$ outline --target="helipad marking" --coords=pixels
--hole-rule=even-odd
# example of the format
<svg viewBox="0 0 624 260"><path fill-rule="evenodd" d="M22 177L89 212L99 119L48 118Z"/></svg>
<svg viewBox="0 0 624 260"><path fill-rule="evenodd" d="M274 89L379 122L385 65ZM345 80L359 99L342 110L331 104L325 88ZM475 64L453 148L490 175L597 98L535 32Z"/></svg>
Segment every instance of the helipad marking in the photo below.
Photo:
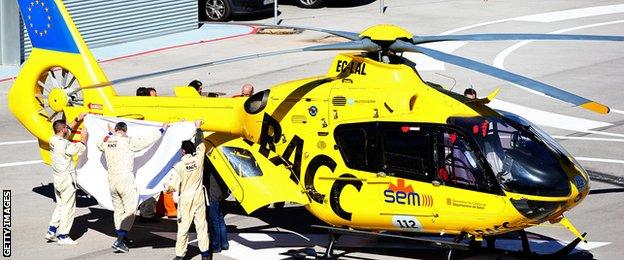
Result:
<svg viewBox="0 0 624 260"><path fill-rule="evenodd" d="M592 141L596 141L615 142L624 142L624 139L605 138L585 137L564 136L552 136L553 138L560 139L580 140Z"/></svg>
<svg viewBox="0 0 624 260"><path fill-rule="evenodd" d="M624 111L615 109L610 109L610 112L620 114L624 114Z"/></svg>
<svg viewBox="0 0 624 260"><path fill-rule="evenodd" d="M37 143L37 140L24 140L20 141L12 141L4 142L0 142L0 146L7 145L25 144L28 143Z"/></svg>
<svg viewBox="0 0 624 260"><path fill-rule="evenodd" d="M488 104L491 108L506 111L514 111L512 112L538 125L567 130L592 134L623 138L624 138L624 134L614 133L593 130L592 129L613 125L610 123L598 121L563 115L527 107L507 102L498 99L494 99Z"/></svg>
<svg viewBox="0 0 624 260"><path fill-rule="evenodd" d="M624 134L613 133L598 131L592 130L589 130L585 131L581 131L583 132L592 134L601 135L609 136L618 137L624 138Z"/></svg>
<svg viewBox="0 0 624 260"><path fill-rule="evenodd" d="M608 159L599 158L581 157L574 157L576 160L581 161L601 162L607 163L611 163L624 164L624 160Z"/></svg>
<svg viewBox="0 0 624 260"><path fill-rule="evenodd" d="M615 5L599 6L596 7L582 8L559 11L523 16L514 18L513 20L519 21L542 22L546 23L581 18L587 17L604 15L611 14L620 13L624 12L624 4L619 4Z"/></svg>
<svg viewBox="0 0 624 260"><path fill-rule="evenodd" d="M24 161L18 162L4 163L0 164L0 168L16 166L26 165L42 163L44 161L40 160L34 160L32 161Z"/></svg>
<svg viewBox="0 0 624 260"><path fill-rule="evenodd" d="M289 247L278 247L258 249L253 249L237 242L232 240L229 241L230 248L226 251L223 251L219 254L221 255L229 257L236 259L249 259L252 255L254 260L266 259L269 260L277 259L284 256L279 254L288 251ZM297 248L290 248L293 249L299 249Z"/></svg>
<svg viewBox="0 0 624 260"><path fill-rule="evenodd" d="M595 16L618 13L624 12L624 4L601 6L594 7L573 9L522 16L491 21L465 26L443 32L437 35L447 35L471 29L488 25L511 21L553 22ZM445 63L428 57L421 54L405 52L404 56L417 64L417 69L421 71L426 71L445 70ZM468 43L466 42L457 41L450 44L446 42L433 43L422 46L449 53L453 52Z"/></svg>
<svg viewBox="0 0 624 260"><path fill-rule="evenodd" d="M494 99L487 105L492 108L507 111L514 111L512 112L536 124L555 128L575 131L586 132L596 128L611 126L611 123L603 122L563 115L527 107L503 101L498 99Z"/></svg>
<svg viewBox="0 0 624 260"><path fill-rule="evenodd" d="M266 234L262 233L240 233L239 236L244 239L251 242L273 242L276 240L275 239Z"/></svg>
<svg viewBox="0 0 624 260"><path fill-rule="evenodd" d="M495 58L493 62L494 66L499 68L504 69L504 62L507 57L512 52L534 41L535 40L525 40L527 41L522 41L511 46L500 52ZM607 22L591 24L582 26L574 27L550 32L547 34L557 34L577 30L588 28L596 27L614 24L623 23L624 20L617 20L615 21Z"/></svg>

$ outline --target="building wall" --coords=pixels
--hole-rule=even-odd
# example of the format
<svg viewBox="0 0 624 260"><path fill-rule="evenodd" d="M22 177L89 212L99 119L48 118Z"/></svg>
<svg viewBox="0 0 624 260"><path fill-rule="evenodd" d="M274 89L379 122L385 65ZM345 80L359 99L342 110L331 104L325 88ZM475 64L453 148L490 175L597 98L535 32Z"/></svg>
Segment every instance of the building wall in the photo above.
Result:
<svg viewBox="0 0 624 260"><path fill-rule="evenodd" d="M198 29L198 22L197 0L63 0L65 5L86 42L89 47L93 48L163 35L176 32ZM30 52L31 46L26 30L22 28L23 39L22 44L22 59L25 60ZM0 0L3 2L8 0Z"/></svg>
<svg viewBox="0 0 624 260"><path fill-rule="evenodd" d="M20 45L21 41L20 36L20 28L18 7L16 1L10 0L0 0L0 65L19 65L21 56L20 49Z"/></svg>

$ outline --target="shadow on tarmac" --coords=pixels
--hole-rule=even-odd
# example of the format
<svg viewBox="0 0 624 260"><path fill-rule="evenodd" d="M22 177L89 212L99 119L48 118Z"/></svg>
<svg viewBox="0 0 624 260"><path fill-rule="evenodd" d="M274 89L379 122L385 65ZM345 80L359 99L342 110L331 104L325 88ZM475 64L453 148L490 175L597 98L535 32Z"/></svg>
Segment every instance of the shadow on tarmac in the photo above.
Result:
<svg viewBox="0 0 624 260"><path fill-rule="evenodd" d="M175 234L177 230L177 226L176 219L168 219L164 218L151 222L142 222L137 218L128 236L134 243L130 248L150 247L155 248L166 248L175 246ZM91 207L89 213L76 218L70 235L73 239L78 239L84 235L88 230L94 230L111 237L111 245L117 235L113 223L113 213L108 210L95 208ZM172 238L162 236L158 233L173 233Z"/></svg>
<svg viewBox="0 0 624 260"><path fill-rule="evenodd" d="M89 207L93 206L98 205L97 201L92 197L83 191L78 188L76 195L76 207L81 208ZM45 197L52 199L56 204L56 199L54 194L54 190L53 183L49 183L46 185L39 186L33 188L32 191Z"/></svg>
<svg viewBox="0 0 624 260"><path fill-rule="evenodd" d="M326 247L328 240L327 234L323 230L313 229L310 225L326 225L307 211L304 207L296 206L279 209L263 208L249 215L266 224L257 226L240 228L231 224L227 226L229 240L245 246L255 250L279 247L300 248L294 250L285 248L281 254L292 259L323 256L324 251L316 252L313 247ZM350 236L344 235L337 241L335 254L338 258L343 257L358 259L370 259L363 257L350 255L354 253L367 253L379 256L388 256L427 259L440 259L444 257L444 250L430 247L408 241L384 238L378 238ZM135 241L131 248L141 248L145 247L160 248L174 248L177 229L176 219L161 219L155 222L141 222L137 219L128 237ZM76 218L70 235L73 239L78 239L91 229L111 237L110 244L114 241L116 234L113 225L113 215L111 211L90 206L98 204L94 199L79 191L81 195L77 196L77 203L82 207L89 207L90 213ZM528 232L531 249L537 252L544 253L553 252L563 247L558 241L546 236ZM492 259L511 258L507 254L497 253L469 251L454 251L454 258L459 259L475 257L486 259ZM520 241L515 234L506 234L497 240L497 248L503 248L511 250L518 250L521 246ZM225 201L224 210L225 214L247 215L237 202ZM593 255L589 251L576 249L564 259L593 259ZM49 198L54 199L52 184L32 188L34 192ZM201 254L197 246L189 246L185 259L189 259ZM262 234L271 238L267 241L254 241L245 234ZM189 233L195 233L193 225ZM193 234L190 240L195 239Z"/></svg>

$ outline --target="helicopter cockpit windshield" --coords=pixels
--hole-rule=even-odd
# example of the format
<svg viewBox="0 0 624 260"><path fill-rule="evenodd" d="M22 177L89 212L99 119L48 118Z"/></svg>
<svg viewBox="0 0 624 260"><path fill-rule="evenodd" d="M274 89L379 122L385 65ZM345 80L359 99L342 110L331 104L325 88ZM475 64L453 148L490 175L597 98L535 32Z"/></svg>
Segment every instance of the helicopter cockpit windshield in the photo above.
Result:
<svg viewBox="0 0 624 260"><path fill-rule="evenodd" d="M502 117L453 117L449 119L449 124L458 126L474 137L493 171L498 181L506 191L530 195L545 196L567 196L570 192L569 178L565 170L576 167L563 167L562 163L574 163L567 152L549 136L540 129L518 116L501 111Z"/></svg>

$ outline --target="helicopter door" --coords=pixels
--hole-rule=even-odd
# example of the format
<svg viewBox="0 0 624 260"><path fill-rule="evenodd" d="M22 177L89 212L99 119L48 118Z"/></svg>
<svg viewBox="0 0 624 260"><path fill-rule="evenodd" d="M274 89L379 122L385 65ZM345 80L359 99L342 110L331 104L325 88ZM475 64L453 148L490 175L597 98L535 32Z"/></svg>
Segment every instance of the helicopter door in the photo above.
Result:
<svg viewBox="0 0 624 260"><path fill-rule="evenodd" d="M378 103L377 105L379 89L359 87L349 79L345 79L340 83L334 83L338 86L331 89L330 96L331 100L330 113L329 117L332 124L346 120L357 119L369 119L378 118L380 106Z"/></svg>
<svg viewBox="0 0 624 260"><path fill-rule="evenodd" d="M405 230L414 231L422 231L424 223L430 223L436 215L434 204L436 200L434 188L431 184L434 171L432 161L433 136L429 132L429 128L411 124L393 123L380 123L380 159L382 170L386 175L387 184L381 187L380 194L383 205L381 215L392 216L387 220L392 222L392 226Z"/></svg>
<svg viewBox="0 0 624 260"><path fill-rule="evenodd" d="M207 156L226 184L231 189L232 193L241 204L246 211L250 213L264 206L278 202L293 202L304 205L309 203L308 198L302 190L300 186L291 179L291 171L282 165L275 166L269 159L264 159L262 154L259 153L259 148L258 144L250 145L241 138L226 141L215 147L213 143L219 143L210 136L209 141L213 147L208 149ZM272 151L268 158L276 156Z"/></svg>
<svg viewBox="0 0 624 260"><path fill-rule="evenodd" d="M504 209L505 205L505 199L496 193L495 180L488 173L482 160L478 157L477 146L471 143L461 134L457 131L450 129L443 128L436 131L436 140L434 153L436 169L435 183L439 183L438 188L441 194L446 194L442 199L446 202L438 206L439 213L442 218L445 215L473 217L480 218L496 215Z"/></svg>

